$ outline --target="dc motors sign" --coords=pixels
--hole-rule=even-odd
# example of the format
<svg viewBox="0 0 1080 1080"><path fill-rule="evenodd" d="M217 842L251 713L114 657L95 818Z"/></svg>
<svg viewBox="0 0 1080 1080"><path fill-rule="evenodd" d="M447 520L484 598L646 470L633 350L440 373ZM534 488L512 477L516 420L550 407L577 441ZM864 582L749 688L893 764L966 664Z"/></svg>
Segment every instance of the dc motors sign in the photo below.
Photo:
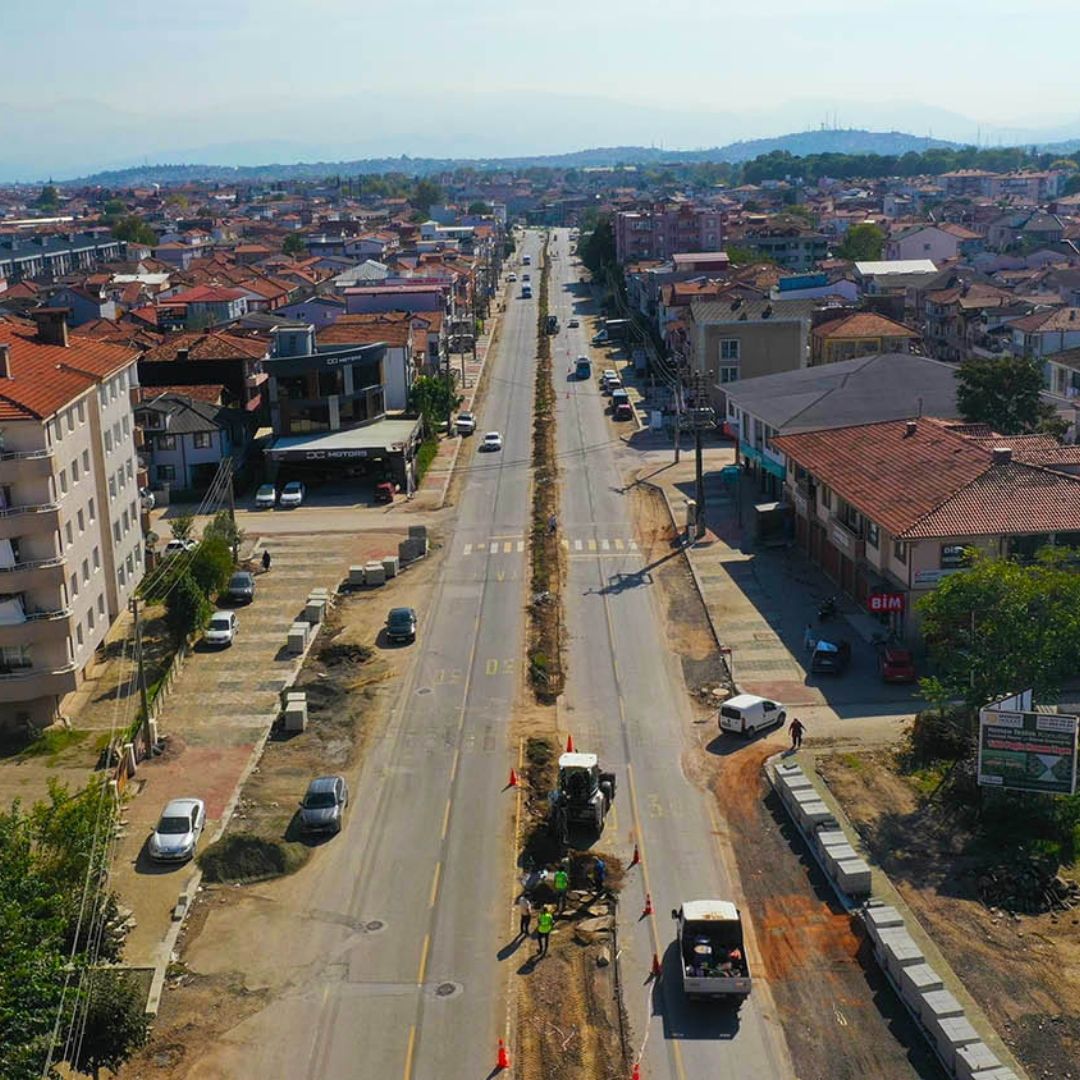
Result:
<svg viewBox="0 0 1080 1080"><path fill-rule="evenodd" d="M1073 716L1004 710L999 707L980 710L978 783L999 788L1065 795L1076 793L1078 717Z"/></svg>

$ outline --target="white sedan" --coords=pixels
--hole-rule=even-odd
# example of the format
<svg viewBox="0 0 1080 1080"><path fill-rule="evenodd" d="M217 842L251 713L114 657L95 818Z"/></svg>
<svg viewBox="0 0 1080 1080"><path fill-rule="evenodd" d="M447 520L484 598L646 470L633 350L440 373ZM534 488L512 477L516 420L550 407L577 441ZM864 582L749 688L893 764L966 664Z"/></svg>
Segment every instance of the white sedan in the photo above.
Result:
<svg viewBox="0 0 1080 1080"><path fill-rule="evenodd" d="M284 485L279 496L278 505L283 508L300 506L303 501L305 493L304 485L298 481L290 481Z"/></svg>
<svg viewBox="0 0 1080 1080"><path fill-rule="evenodd" d="M204 640L207 645L222 647L230 646L235 639L238 628L238 619L233 611L219 610L214 612L204 633Z"/></svg>
<svg viewBox="0 0 1080 1080"><path fill-rule="evenodd" d="M206 820L205 805L202 799L195 798L176 798L167 803L156 827L149 838L148 854L154 861L177 862L191 858L194 854Z"/></svg>
<svg viewBox="0 0 1080 1080"><path fill-rule="evenodd" d="M485 434L482 441L481 449L488 451L497 451L502 449L502 439L500 433L492 431Z"/></svg>
<svg viewBox="0 0 1080 1080"><path fill-rule="evenodd" d="M164 549L163 557L171 557L180 554L192 551L198 546L198 542L192 538L178 539L174 538L167 543Z"/></svg>

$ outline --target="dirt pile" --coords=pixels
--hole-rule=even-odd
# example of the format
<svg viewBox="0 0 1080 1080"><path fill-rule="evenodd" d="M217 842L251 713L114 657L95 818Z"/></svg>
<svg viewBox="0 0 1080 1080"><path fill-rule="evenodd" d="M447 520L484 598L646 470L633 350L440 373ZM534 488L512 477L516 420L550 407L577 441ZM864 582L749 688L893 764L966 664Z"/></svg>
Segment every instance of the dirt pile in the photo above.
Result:
<svg viewBox="0 0 1080 1080"><path fill-rule="evenodd" d="M1080 884L1066 879L1056 872L1056 863L1027 860L1020 863L1013 862L992 867L978 877L979 896L987 906L1001 908L1011 913L1037 914L1055 910L1063 911L1080 908Z"/></svg>

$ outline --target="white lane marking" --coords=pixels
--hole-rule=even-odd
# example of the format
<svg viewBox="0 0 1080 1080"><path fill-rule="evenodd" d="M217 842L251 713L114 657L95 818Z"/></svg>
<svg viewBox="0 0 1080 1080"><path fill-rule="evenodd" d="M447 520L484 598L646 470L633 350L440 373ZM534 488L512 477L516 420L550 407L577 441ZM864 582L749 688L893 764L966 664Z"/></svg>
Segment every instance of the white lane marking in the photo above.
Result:
<svg viewBox="0 0 1080 1080"><path fill-rule="evenodd" d="M629 547L631 551L638 551L638 546L635 540L629 540Z"/></svg>
<svg viewBox="0 0 1080 1080"><path fill-rule="evenodd" d="M499 545L497 541L491 541L489 549L489 554L493 555L497 554L499 549Z"/></svg>
<svg viewBox="0 0 1080 1080"><path fill-rule="evenodd" d="M463 554L467 556L471 554L473 545L470 543L466 543L464 546L464 550Z"/></svg>
<svg viewBox="0 0 1080 1080"><path fill-rule="evenodd" d="M601 551L610 551L610 544L608 539L602 539L600 543L601 543Z"/></svg>
<svg viewBox="0 0 1080 1080"><path fill-rule="evenodd" d="M624 551L624 542L620 539L615 539L614 543L617 551Z"/></svg>
<svg viewBox="0 0 1080 1080"><path fill-rule="evenodd" d="M524 540L518 540L516 547L517 552L520 553L524 551L525 545Z"/></svg>
<svg viewBox="0 0 1080 1080"><path fill-rule="evenodd" d="M583 549L583 545L582 540L578 539L574 541L574 551L580 551Z"/></svg>

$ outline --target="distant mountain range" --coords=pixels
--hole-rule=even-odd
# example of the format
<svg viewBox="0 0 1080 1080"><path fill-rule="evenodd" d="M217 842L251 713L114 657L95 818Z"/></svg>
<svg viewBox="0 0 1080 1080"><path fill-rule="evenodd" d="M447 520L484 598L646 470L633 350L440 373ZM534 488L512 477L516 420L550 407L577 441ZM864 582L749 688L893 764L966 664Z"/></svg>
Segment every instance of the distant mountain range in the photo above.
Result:
<svg viewBox="0 0 1080 1080"><path fill-rule="evenodd" d="M194 180L235 182L301 179L396 172L414 175L427 175L465 166L487 170L538 167L563 168L599 168L621 165L654 165L666 163L743 162L774 151L786 151L796 156L824 153L899 155L911 151L920 152L932 148L957 147L957 143L899 132L876 132L858 129L842 130L824 129L761 139L739 141L710 149L676 150L639 146L600 147L558 154L479 158L391 157L236 166L227 164L155 164L103 171L65 182L72 185L99 185L109 187L124 187L152 183L171 184Z"/></svg>

